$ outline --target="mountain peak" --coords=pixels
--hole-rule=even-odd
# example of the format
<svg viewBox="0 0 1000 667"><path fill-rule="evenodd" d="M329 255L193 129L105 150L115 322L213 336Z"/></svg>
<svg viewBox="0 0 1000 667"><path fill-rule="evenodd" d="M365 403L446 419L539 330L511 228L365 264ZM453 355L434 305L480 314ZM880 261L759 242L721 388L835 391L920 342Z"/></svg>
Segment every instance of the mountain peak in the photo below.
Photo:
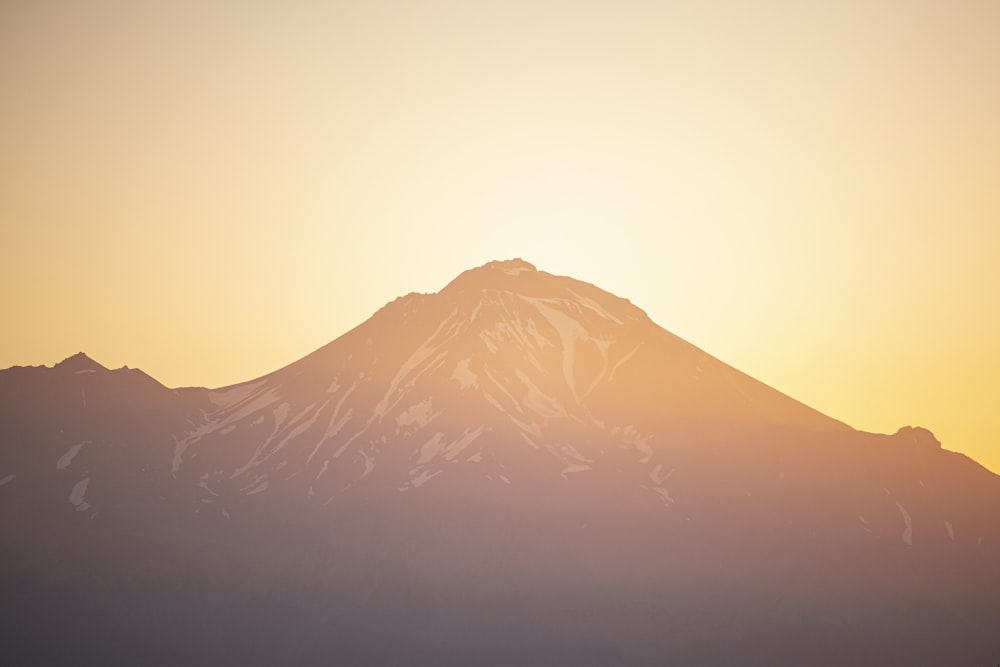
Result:
<svg viewBox="0 0 1000 667"><path fill-rule="evenodd" d="M56 364L53 368L69 372L94 371L103 371L108 369L92 359L82 352L79 352Z"/></svg>
<svg viewBox="0 0 1000 667"><path fill-rule="evenodd" d="M508 260L495 260L483 265L480 269L498 270L510 275L517 275L523 271L537 271L537 268L532 264L520 258L516 258Z"/></svg>
<svg viewBox="0 0 1000 667"><path fill-rule="evenodd" d="M444 290L465 289L469 288L478 289L485 289L506 283L512 279L516 279L526 273L535 274L539 273L538 269L532 264L520 258L515 258L508 260L495 260L478 267L464 271L446 286Z"/></svg>

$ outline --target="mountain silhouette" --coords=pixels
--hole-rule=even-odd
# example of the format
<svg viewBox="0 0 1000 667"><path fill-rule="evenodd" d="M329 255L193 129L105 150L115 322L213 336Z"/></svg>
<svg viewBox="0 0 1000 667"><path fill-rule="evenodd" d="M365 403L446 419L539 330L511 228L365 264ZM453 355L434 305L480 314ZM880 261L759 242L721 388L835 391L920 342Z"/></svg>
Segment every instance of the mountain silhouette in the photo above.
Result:
<svg viewBox="0 0 1000 667"><path fill-rule="evenodd" d="M519 259L495 262L464 272L436 294L410 294L389 303L364 323L300 360L255 380L219 389L170 389L136 369L109 370L80 353L53 366L0 370L0 572L6 591L1 622L18 638L10 651L37 664L457 664L762 664L777 665L988 664L1000 654L1000 523L1000 479L965 456L948 451L924 428L904 427L891 436L859 432L753 379L665 330L630 302L582 281L546 273Z"/></svg>

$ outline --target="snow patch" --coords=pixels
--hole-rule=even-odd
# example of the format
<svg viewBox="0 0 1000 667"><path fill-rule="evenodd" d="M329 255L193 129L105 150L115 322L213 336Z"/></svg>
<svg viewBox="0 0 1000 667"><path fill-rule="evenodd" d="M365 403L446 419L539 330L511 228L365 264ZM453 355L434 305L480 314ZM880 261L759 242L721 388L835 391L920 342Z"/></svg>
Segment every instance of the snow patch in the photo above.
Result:
<svg viewBox="0 0 1000 667"><path fill-rule="evenodd" d="M441 470L430 472L425 470L416 477L411 480L411 483L414 488L418 488L437 475L441 472Z"/></svg>
<svg viewBox="0 0 1000 667"><path fill-rule="evenodd" d="M315 410L311 417L290 430L284 438L274 445L271 444L277 436L288 412L288 407L287 403L275 409L276 426L269 437L257 449L247 462L232 473L231 478L235 478L249 469L255 467L270 458L284 447L287 443L312 427L318 418L322 408ZM315 405L313 404L298 414L289 424L290 426L300 420Z"/></svg>
<svg viewBox="0 0 1000 667"><path fill-rule="evenodd" d="M419 464L427 463L437 456L443 449L442 439L444 436L444 432L437 432L431 439L421 446L419 458L417 462Z"/></svg>
<svg viewBox="0 0 1000 667"><path fill-rule="evenodd" d="M221 422L220 426L224 426L230 423L239 421L248 416L254 413L262 411L281 400L276 388L269 388L271 389L254 394L240 402L226 408L234 411L225 414L225 419Z"/></svg>
<svg viewBox="0 0 1000 667"><path fill-rule="evenodd" d="M662 503L666 506L673 505L675 502L664 484L674 473L676 469L672 467L669 471L663 472L664 466L661 464L657 464L650 473L649 478L654 484L652 490L659 496Z"/></svg>
<svg viewBox="0 0 1000 667"><path fill-rule="evenodd" d="M376 459L363 450L359 452L364 459L364 471L361 476L362 478L370 474L375 467L375 460Z"/></svg>
<svg viewBox="0 0 1000 667"><path fill-rule="evenodd" d="M520 436L534 449L539 449L540 447L534 440L525 433L521 431Z"/></svg>
<svg viewBox="0 0 1000 667"><path fill-rule="evenodd" d="M436 363L443 359L444 355L440 354L428 363L426 363L433 353L440 347L443 342L437 340L447 324L452 323L457 313L457 307L412 354L402 365L396 375L392 380L387 391L375 408L375 416L382 416L389 406L389 402L399 387L401 383L415 373L413 380L419 377L429 369L435 367ZM450 334L452 329L445 333Z"/></svg>
<svg viewBox="0 0 1000 667"><path fill-rule="evenodd" d="M501 412L506 413L506 409L500 404L498 400L488 393L483 396L485 400L498 410Z"/></svg>
<svg viewBox="0 0 1000 667"><path fill-rule="evenodd" d="M71 446L69 449L56 463L56 468L60 470L64 470L69 466L85 444L88 444L88 441L84 441Z"/></svg>
<svg viewBox="0 0 1000 667"><path fill-rule="evenodd" d="M215 497L219 497L219 494L210 488L206 482L202 481L197 485L201 488L206 491L210 494Z"/></svg>
<svg viewBox="0 0 1000 667"><path fill-rule="evenodd" d="M412 431L418 430L427 424L433 417L431 410L432 406L432 399L428 398L408 408L395 418L399 428L413 426Z"/></svg>
<svg viewBox="0 0 1000 667"><path fill-rule="evenodd" d="M650 478L656 485L661 485L669 479L674 473L676 469L672 468L664 474L662 471L664 466L661 464L657 464L651 472L650 474Z"/></svg>
<svg viewBox="0 0 1000 667"><path fill-rule="evenodd" d="M652 449L648 446L649 436L643 436L633 425L628 425L622 430L623 441L627 444L631 444L645 456L638 462L647 463L652 457L653 453Z"/></svg>
<svg viewBox="0 0 1000 667"><path fill-rule="evenodd" d="M912 520L910 515L904 507L896 500L896 505L900 512L904 522L904 529L902 535L902 541L908 545L912 546Z"/></svg>
<svg viewBox="0 0 1000 667"><path fill-rule="evenodd" d="M182 464L184 452L193 444L212 431L216 426L215 422L200 426L194 431L189 433L187 437L179 441L175 439L175 443L171 471L175 477Z"/></svg>
<svg viewBox="0 0 1000 667"><path fill-rule="evenodd" d="M470 359L464 359L459 361L454 370L451 378L458 381L462 390L468 389L470 387L476 387L478 383L478 376L473 372L469 368Z"/></svg>
<svg viewBox="0 0 1000 667"><path fill-rule="evenodd" d="M417 473L413 476L412 476L407 484L398 488L399 491L405 491L411 488L418 488L423 485L428 481L442 472L441 470L430 471L426 469L414 468L410 474Z"/></svg>
<svg viewBox="0 0 1000 667"><path fill-rule="evenodd" d="M246 495L253 495L265 491L269 486L269 481L265 480L246 493Z"/></svg>
<svg viewBox="0 0 1000 667"><path fill-rule="evenodd" d="M653 489L657 494L660 498L662 503L666 506L674 505L672 504L676 503L669 493L666 488L658 486L657 487L653 487Z"/></svg>
<svg viewBox="0 0 1000 667"><path fill-rule="evenodd" d="M69 498L70 504L74 506L78 512L85 511L92 506L85 501L85 496L91 477L87 477L75 484L70 493Z"/></svg>
<svg viewBox="0 0 1000 667"><path fill-rule="evenodd" d="M542 299L530 298L525 297L549 323L556 331L561 341L563 356L562 362L564 378L575 399L580 400L575 384L574 372L575 346L577 341L590 339L586 329L574 318L549 305L545 304Z"/></svg>
<svg viewBox="0 0 1000 667"><path fill-rule="evenodd" d="M490 353L494 353L498 350L498 346L491 340L485 332L480 334L480 338L484 343L487 349Z"/></svg>
<svg viewBox="0 0 1000 667"><path fill-rule="evenodd" d="M456 457L483 433L485 427L481 425L475 429L468 429L461 434L452 444L448 446L445 456L446 460L452 460Z"/></svg>
<svg viewBox="0 0 1000 667"><path fill-rule="evenodd" d="M582 463L592 463L593 459L588 458L585 456L570 443L566 443L561 446L562 453L575 460Z"/></svg>
<svg viewBox="0 0 1000 667"><path fill-rule="evenodd" d="M356 388L357 384L355 383L343 394L334 409L334 413L330 420L324 435L315 446L306 459L306 463L310 463L325 442L336 435L350 419L353 414L353 409L349 409L344 416L340 419L340 411L344 402Z"/></svg>
<svg viewBox="0 0 1000 667"><path fill-rule="evenodd" d="M425 464L438 457L442 456L449 461L455 458L483 433L485 427L481 425L474 429L467 429L455 440L449 443L444 443L444 433L438 432L420 448L420 454L417 465Z"/></svg>
<svg viewBox="0 0 1000 667"><path fill-rule="evenodd" d="M619 369L621 367L635 355L639 348L638 345L629 352L620 358L611 368L607 377L607 382L611 382L614 378L616 373Z"/></svg>
<svg viewBox="0 0 1000 667"><path fill-rule="evenodd" d="M251 384L234 386L209 392L209 400L214 404L221 407L226 407L235 406L253 396L255 392L263 386L263 381Z"/></svg>
<svg viewBox="0 0 1000 667"><path fill-rule="evenodd" d="M172 468L172 472L175 477L182 463L184 453L189 447L215 431L222 430L250 415L266 408L280 400L275 388L259 391L264 383L256 383L252 385L240 386L210 392L209 399L221 408L214 421L200 426L181 440L175 440ZM276 422L272 437L276 433L287 416L290 406L285 402L273 411ZM254 427L263 421L264 415L259 415L253 423Z"/></svg>
<svg viewBox="0 0 1000 667"><path fill-rule="evenodd" d="M556 399L541 391L521 370L516 371L517 378L525 384L527 391L521 402L525 408L534 412L540 416L546 418L554 418L567 416L567 411L560 405Z"/></svg>
<svg viewBox="0 0 1000 667"><path fill-rule="evenodd" d="M577 302L595 312L603 318L620 325L624 324L621 320L613 315L596 301L587 297L583 296L571 289L569 291L574 297Z"/></svg>
<svg viewBox="0 0 1000 667"><path fill-rule="evenodd" d="M274 426L276 432L284 423L287 419L291 406L287 403L283 403L273 410L275 428Z"/></svg>
<svg viewBox="0 0 1000 667"><path fill-rule="evenodd" d="M503 383L497 380L491 373L488 368L484 367L484 370L487 377L492 383L495 388L500 390L501 393L508 399L515 409L519 409L518 401L511 392L507 390Z"/></svg>

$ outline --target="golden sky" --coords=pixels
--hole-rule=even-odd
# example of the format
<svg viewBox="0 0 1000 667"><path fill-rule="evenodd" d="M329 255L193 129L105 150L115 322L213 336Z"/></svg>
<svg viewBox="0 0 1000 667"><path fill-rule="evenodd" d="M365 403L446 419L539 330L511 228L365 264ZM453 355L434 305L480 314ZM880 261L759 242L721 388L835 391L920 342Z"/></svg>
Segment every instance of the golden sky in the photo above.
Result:
<svg viewBox="0 0 1000 667"><path fill-rule="evenodd" d="M945 443L1000 471L1000 264L1000 4L994 0L594 2L419 2L6 1L0 4L0 366L51 364L82 349L105 365L140 367L168 385L222 385L252 378L295 360L343 333L401 293L437 291L459 272L493 259L521 257L552 273L572 275L632 300L663 326L751 375L857 428L888 433L905 424L926 425Z"/></svg>

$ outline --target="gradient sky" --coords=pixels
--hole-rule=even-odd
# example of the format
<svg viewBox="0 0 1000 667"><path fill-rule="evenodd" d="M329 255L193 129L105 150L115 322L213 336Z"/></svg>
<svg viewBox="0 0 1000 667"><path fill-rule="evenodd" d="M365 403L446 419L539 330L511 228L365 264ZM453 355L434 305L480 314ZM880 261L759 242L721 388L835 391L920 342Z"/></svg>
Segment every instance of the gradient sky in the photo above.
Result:
<svg viewBox="0 0 1000 667"><path fill-rule="evenodd" d="M552 273L571 275L633 300L658 323L745 372L857 428L888 433L907 423L931 428L945 445L1000 471L1000 388L1000 2L987 1L532 2L64 2L7 0L0 4L0 366L51 364L82 349L105 365L140 367L168 385L222 385L246 380L291 362L343 333L401 293L437 291L459 272L492 259L521 257Z"/></svg>

